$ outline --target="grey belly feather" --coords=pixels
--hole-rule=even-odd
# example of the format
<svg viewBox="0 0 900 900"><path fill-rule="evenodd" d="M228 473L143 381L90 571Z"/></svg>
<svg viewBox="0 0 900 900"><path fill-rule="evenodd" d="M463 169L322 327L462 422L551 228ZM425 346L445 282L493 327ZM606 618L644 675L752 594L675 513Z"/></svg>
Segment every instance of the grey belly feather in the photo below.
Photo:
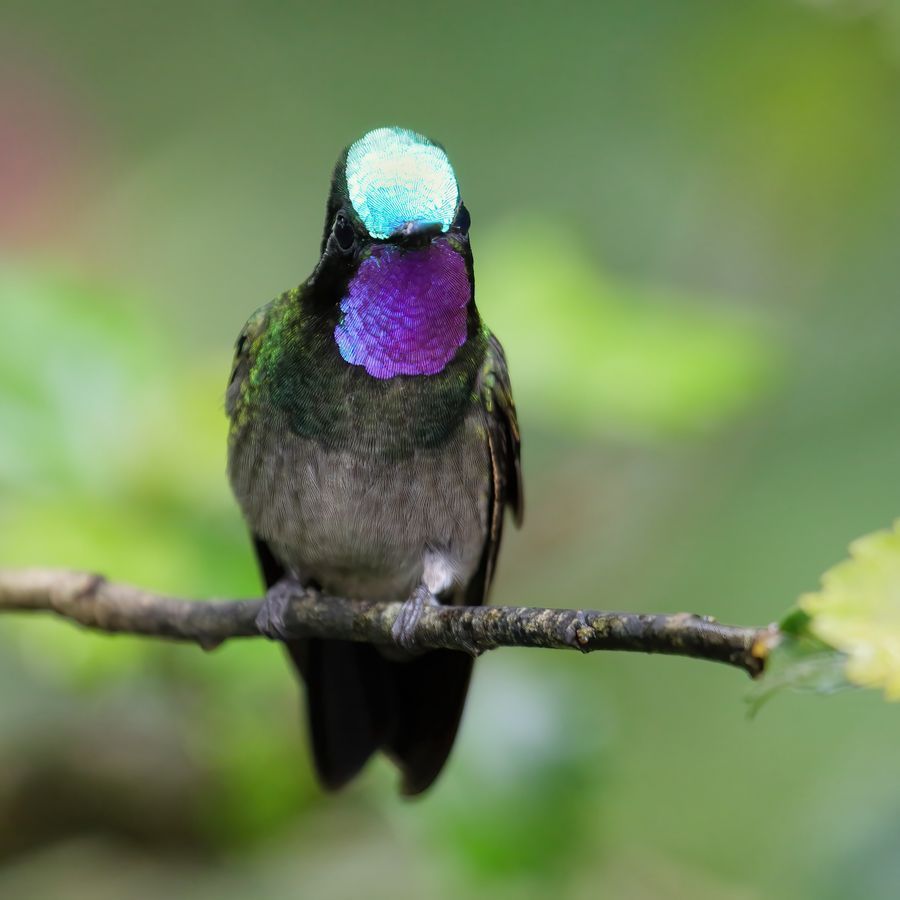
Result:
<svg viewBox="0 0 900 900"><path fill-rule="evenodd" d="M294 434L276 413L269 417L256 417L234 436L229 457L229 476L250 528L267 542L278 559L302 582L316 581L325 591L352 598L405 600L422 581L446 602L463 589L479 566L487 533L490 462L483 426L475 414L463 420L449 441L436 449L419 449L395 461L368 455L362 448L329 449L314 440Z"/></svg>

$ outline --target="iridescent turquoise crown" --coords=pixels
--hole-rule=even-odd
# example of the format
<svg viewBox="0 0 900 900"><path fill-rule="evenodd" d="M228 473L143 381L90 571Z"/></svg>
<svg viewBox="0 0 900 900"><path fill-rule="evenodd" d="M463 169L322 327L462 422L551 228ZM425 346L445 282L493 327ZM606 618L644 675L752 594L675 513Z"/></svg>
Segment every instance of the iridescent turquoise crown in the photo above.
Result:
<svg viewBox="0 0 900 900"><path fill-rule="evenodd" d="M355 211L371 236L378 239L388 238L406 223L440 223L443 231L447 231L453 222L459 202L459 190L454 171L445 152L421 134L398 127L386 127L371 131L351 145L347 153L345 172L348 195Z"/></svg>

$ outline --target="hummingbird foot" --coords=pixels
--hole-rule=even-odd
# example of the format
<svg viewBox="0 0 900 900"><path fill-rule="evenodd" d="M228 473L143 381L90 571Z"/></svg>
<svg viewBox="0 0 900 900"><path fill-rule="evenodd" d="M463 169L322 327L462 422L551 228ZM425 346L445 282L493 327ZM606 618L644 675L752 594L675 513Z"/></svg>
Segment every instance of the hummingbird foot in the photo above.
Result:
<svg viewBox="0 0 900 900"><path fill-rule="evenodd" d="M309 592L298 581L292 578L284 578L273 585L267 592L264 600L255 620L256 626L260 633L271 640L282 641L290 640L297 635L291 633L287 620L292 601Z"/></svg>
<svg viewBox="0 0 900 900"><path fill-rule="evenodd" d="M415 633L423 611L428 606L436 606L440 605L438 600L425 585L420 585L408 600L403 603L392 627L392 636L396 644L402 649L410 653L421 652L417 643Z"/></svg>

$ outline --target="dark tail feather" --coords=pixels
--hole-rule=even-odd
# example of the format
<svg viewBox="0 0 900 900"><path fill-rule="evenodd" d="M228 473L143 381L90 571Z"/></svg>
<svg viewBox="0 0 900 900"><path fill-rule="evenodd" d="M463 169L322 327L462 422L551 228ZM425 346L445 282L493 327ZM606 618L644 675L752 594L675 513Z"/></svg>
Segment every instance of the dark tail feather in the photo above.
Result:
<svg viewBox="0 0 900 900"><path fill-rule="evenodd" d="M398 711L391 736L385 750L398 765L403 773L402 792L408 795L418 794L426 790L439 775L452 749L465 702L473 661L467 654L448 650L434 650L410 661L391 664L395 682L394 702Z"/></svg>
<svg viewBox="0 0 900 900"><path fill-rule="evenodd" d="M338 789L355 776L374 752L382 748L402 770L404 794L421 794L435 780L450 753L464 704L472 663L470 656L446 650L433 651L405 662L387 659L370 645L337 641L308 640L288 643L288 651L306 681L309 724L315 765L322 783L329 789Z"/></svg>
<svg viewBox="0 0 900 900"><path fill-rule="evenodd" d="M320 779L325 787L335 790L343 786L358 773L370 757L386 740L390 716L385 702L390 697L391 685L381 658L372 646L341 641L312 640L287 642L289 654L303 676L306 686L308 716L314 763Z"/></svg>

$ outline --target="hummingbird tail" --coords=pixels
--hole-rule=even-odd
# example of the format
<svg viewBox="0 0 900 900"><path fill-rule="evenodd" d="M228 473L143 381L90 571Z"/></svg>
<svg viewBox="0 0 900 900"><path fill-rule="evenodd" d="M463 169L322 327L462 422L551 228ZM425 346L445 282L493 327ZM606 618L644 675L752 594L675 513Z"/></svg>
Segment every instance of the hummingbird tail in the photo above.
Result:
<svg viewBox="0 0 900 900"><path fill-rule="evenodd" d="M389 684L386 680L378 653L373 646L342 641L310 640L287 642L287 650L306 683L308 721L314 764L320 780L327 789L336 790L342 787L358 773L373 753L383 744L387 737Z"/></svg>
<svg viewBox="0 0 900 900"><path fill-rule="evenodd" d="M398 766L403 774L402 793L412 795L425 791L440 773L452 747L465 700L473 660L465 654L444 650L432 651L409 660L386 659L374 646L359 643L310 639L287 643L290 655L306 682L309 725L315 766L323 786L336 791L356 775L374 752L382 749Z"/></svg>
<svg viewBox="0 0 900 900"><path fill-rule="evenodd" d="M467 654L448 650L435 650L416 657L411 661L390 663L394 677L394 701L396 714L390 737L384 749L403 772L402 792L407 795L416 795L426 790L439 775L452 749L465 702L474 658Z"/></svg>
<svg viewBox="0 0 900 900"><path fill-rule="evenodd" d="M426 790L440 773L452 748L465 701L473 660L468 654L439 649L405 660L388 659L371 644L311 639L285 642L290 656L306 684L308 719L315 767L325 788L337 790L353 778L377 750L383 750L397 765L403 774L402 793L413 796ZM265 582L270 588L286 574L265 541L254 535L254 544ZM481 603L480 592L469 602Z"/></svg>

